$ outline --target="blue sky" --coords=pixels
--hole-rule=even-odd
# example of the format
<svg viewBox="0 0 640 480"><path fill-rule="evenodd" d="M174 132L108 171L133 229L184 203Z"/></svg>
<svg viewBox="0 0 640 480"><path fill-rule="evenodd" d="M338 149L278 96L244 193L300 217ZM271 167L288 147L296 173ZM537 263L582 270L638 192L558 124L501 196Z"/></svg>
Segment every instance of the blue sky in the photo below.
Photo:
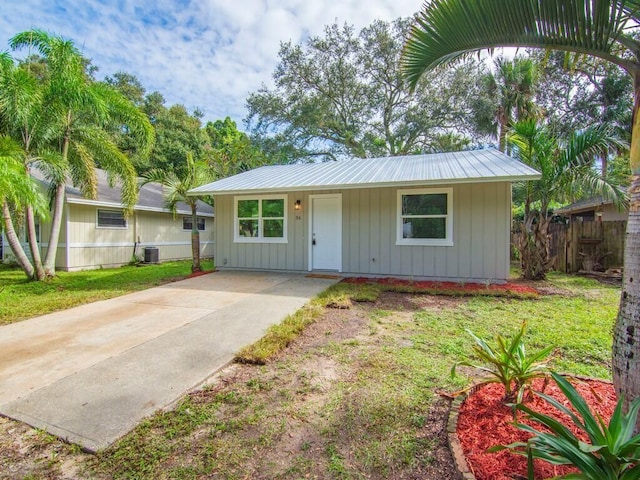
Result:
<svg viewBox="0 0 640 480"><path fill-rule="evenodd" d="M158 90L164 95L168 104L182 103L191 111L197 106L204 111L206 121L230 116L242 128L241 121L246 116L245 101L248 93L256 90L264 83L270 86L272 73L277 62L280 42L287 41L299 42L311 35L321 34L324 26L334 21L364 27L376 19L390 20L411 15L420 9L423 0L199 0L3 0L0 12L0 50L8 50L8 41L15 33L36 27L71 39L99 69L97 77L101 79L120 70L133 74L138 77L148 92Z"/></svg>

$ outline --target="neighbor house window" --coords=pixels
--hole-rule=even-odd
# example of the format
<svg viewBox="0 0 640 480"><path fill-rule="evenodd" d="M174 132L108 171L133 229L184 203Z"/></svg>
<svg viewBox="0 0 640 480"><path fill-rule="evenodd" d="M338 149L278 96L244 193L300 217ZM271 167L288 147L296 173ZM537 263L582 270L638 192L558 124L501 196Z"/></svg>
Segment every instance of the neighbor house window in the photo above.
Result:
<svg viewBox="0 0 640 480"><path fill-rule="evenodd" d="M453 246L453 223L452 200L452 188L430 189L398 190L398 210L397 245L448 246Z"/></svg>
<svg viewBox="0 0 640 480"><path fill-rule="evenodd" d="M193 231L192 230L193 228L192 217L183 217L183 230ZM196 220L197 230L202 231L204 231L206 226L205 219L204 217L197 217Z"/></svg>
<svg viewBox="0 0 640 480"><path fill-rule="evenodd" d="M287 222L286 213L287 197L281 195L277 196L268 195L264 196L245 196L235 197L235 229L234 242L284 243L287 241L286 236Z"/></svg>
<svg viewBox="0 0 640 480"><path fill-rule="evenodd" d="M39 245L41 238L41 228L39 223L35 221L35 226L36 240ZM25 226L25 230L26 244L30 243L29 241L29 237L27 228Z"/></svg>
<svg viewBox="0 0 640 480"><path fill-rule="evenodd" d="M97 226L103 228L127 228L127 222L123 212L119 210L103 210L97 209Z"/></svg>

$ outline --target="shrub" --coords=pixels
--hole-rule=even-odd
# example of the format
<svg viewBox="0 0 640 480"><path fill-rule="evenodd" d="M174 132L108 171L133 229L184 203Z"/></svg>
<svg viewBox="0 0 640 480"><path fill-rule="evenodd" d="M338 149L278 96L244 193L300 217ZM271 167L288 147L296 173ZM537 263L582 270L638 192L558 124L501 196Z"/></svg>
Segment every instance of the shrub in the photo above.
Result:
<svg viewBox="0 0 640 480"><path fill-rule="evenodd" d="M534 435L527 443L517 442L511 445L493 447L490 451L497 451L508 448L529 457L529 479L533 480L533 458L539 458L556 465L573 465L582 473L570 474L561 478L569 478L591 480L635 480L640 478L640 435L633 435L640 406L640 398L633 400L627 414L622 413L622 400L619 400L608 425L598 416L594 417L585 401L568 381L556 373L551 373L552 377L571 405L571 409L549 396L542 393L536 393L544 400L569 417L578 430L588 437L589 443L583 441L557 419L534 411L525 405L517 405L516 408L526 413L527 417L546 427L544 432L525 424L518 423L517 427Z"/></svg>
<svg viewBox="0 0 640 480"><path fill-rule="evenodd" d="M501 336L497 336L497 348L493 348L484 340L466 328L466 332L475 340L474 350L479 357L489 365L487 366L473 364L467 361L458 362L452 367L451 374L455 377L456 367L461 365L472 366L490 375L482 380L486 383L499 382L505 387L505 401L515 401L521 404L525 391L533 379L547 375L547 363L541 361L550 354L554 346L547 347L531 355L527 354L523 338L526 331L526 322L523 322L519 331L510 341Z"/></svg>

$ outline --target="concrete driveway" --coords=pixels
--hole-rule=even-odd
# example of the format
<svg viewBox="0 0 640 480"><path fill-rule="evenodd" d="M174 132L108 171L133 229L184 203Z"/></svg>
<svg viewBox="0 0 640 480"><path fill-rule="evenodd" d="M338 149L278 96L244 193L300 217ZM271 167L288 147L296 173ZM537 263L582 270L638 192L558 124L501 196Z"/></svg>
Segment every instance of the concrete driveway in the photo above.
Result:
<svg viewBox="0 0 640 480"><path fill-rule="evenodd" d="M310 299L338 280L306 277L302 275L255 272L217 272L198 277L0 327L0 413L51 433L91 451L105 448L133 428L141 419L170 404L186 392L201 384L229 362L240 348L259 339L270 325L278 323L287 315L296 311Z"/></svg>

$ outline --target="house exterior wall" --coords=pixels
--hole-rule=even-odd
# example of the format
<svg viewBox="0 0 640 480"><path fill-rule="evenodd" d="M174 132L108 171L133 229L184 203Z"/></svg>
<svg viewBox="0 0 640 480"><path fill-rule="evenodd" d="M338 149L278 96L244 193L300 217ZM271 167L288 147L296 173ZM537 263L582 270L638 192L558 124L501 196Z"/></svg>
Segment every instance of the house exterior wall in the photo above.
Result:
<svg viewBox="0 0 640 480"><path fill-rule="evenodd" d="M602 206L602 221L624 221L628 220L628 213L626 210L622 212L618 210L611 204L607 204Z"/></svg>
<svg viewBox="0 0 640 480"><path fill-rule="evenodd" d="M109 208L74 204L68 204L68 221L67 225L69 242L61 242L57 259L69 258L63 269L76 270L124 265L131 261L135 242L140 239L135 253L140 256L144 256L144 247L157 247L159 251L159 260L162 261L191 258L191 232L183 230L183 215L179 215L174 219L170 213L135 211L127 220L127 228L106 228L97 226L97 210ZM213 256L213 243L214 219L207 216L204 231L200 231L201 253L202 257Z"/></svg>
<svg viewBox="0 0 640 480"><path fill-rule="evenodd" d="M584 221L596 221L596 212L601 212L602 214L601 221L609 222L618 221L628 221L628 210L620 211L612 204L604 204L596 207L589 207L581 209L577 209L568 214L567 215L571 218L580 221L579 217L585 216L588 218Z"/></svg>
<svg viewBox="0 0 640 480"><path fill-rule="evenodd" d="M349 275L387 275L456 280L499 281L507 279L509 272L509 237L511 214L511 184L506 182L472 184L438 185L438 188L453 188L453 246L396 245L398 189L407 191L407 187L369 188L344 190L296 192L279 192L287 195L288 243L234 243L234 195L219 195L215 196L217 224L215 235L216 266L223 268L306 271L309 267L309 195L342 193L342 273ZM294 205L299 198L303 208L296 212Z"/></svg>

